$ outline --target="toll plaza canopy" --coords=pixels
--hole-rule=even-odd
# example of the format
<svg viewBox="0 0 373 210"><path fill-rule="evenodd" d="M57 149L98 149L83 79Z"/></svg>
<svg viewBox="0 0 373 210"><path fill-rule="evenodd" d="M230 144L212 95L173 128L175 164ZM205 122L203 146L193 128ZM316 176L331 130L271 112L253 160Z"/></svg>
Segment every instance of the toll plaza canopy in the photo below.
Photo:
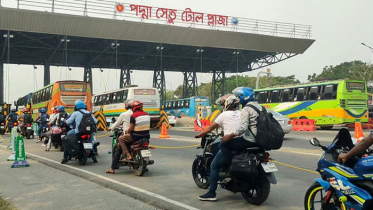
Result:
<svg viewBox="0 0 373 210"><path fill-rule="evenodd" d="M44 65L45 69L44 83L49 85L49 66L85 67L84 80L91 81L91 68L115 68L122 69L121 80L121 86L129 84L130 70L154 70L153 86L164 90L164 71L178 71L184 73L184 91L186 96L195 93L195 72L215 73L213 80L224 83L220 94L224 92L225 73L230 72L236 73L250 71L270 65L305 52L315 40L311 40L311 26L305 25L265 21L196 12L188 8L181 10L153 7L102 0L87 0L83 1L61 0L14 0L14 4L0 7L0 62L16 64ZM2 79L3 68L0 64L0 79Z"/></svg>

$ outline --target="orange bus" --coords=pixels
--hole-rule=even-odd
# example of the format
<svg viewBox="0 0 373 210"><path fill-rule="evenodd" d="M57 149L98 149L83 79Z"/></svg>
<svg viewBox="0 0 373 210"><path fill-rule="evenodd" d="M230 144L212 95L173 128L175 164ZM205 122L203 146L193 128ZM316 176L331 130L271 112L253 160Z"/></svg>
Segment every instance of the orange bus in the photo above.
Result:
<svg viewBox="0 0 373 210"><path fill-rule="evenodd" d="M53 107L62 105L66 107L66 112L73 113L74 111L75 101L79 100L83 101L87 106L88 111L92 110L91 100L92 102L92 94L90 85L88 82L76 81L59 81L46 86L39 90L32 93L30 104L30 108L34 120L39 114L41 108L45 108L48 114L52 114Z"/></svg>

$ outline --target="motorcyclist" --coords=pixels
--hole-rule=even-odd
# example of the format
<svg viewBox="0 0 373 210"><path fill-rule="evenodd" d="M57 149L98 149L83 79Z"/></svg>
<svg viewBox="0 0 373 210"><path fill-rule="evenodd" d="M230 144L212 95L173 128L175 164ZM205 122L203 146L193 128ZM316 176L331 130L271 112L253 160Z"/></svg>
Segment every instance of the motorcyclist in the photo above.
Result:
<svg viewBox="0 0 373 210"><path fill-rule="evenodd" d="M50 116L51 121L53 121L55 116L59 113L58 106L54 106L56 107L51 108L52 114ZM48 124L53 127L54 125L55 127L55 121L53 124L51 123Z"/></svg>
<svg viewBox="0 0 373 210"><path fill-rule="evenodd" d="M366 150L371 146L373 145L373 139L372 134L373 136L373 131L371 131L371 133L366 137L358 143L347 153L343 153L339 154L338 159L338 161L344 161L360 153L365 151Z"/></svg>
<svg viewBox="0 0 373 210"><path fill-rule="evenodd" d="M122 113L109 130L112 130L121 125L123 126L123 131L127 131L130 125L130 120L133 113L132 108L132 103L131 101L127 101L125 104L125 108L127 111ZM116 150L115 155L112 161L112 165L110 169L107 170L107 173L115 173L115 169L116 169L121 156L123 151L122 150L122 149L119 145Z"/></svg>
<svg viewBox="0 0 373 210"><path fill-rule="evenodd" d="M23 112L18 118L19 124L20 129L21 127L22 132L25 132L26 128L27 130L27 125L32 123L33 121L31 114L30 114L28 109L24 107Z"/></svg>
<svg viewBox="0 0 373 210"><path fill-rule="evenodd" d="M221 148L222 154L228 163L230 163L232 158L232 151L240 152L250 147L254 147L258 146L253 135L257 135L257 119L259 115L254 109L249 106L250 105L254 106L260 110L262 110L262 108L255 99L255 95L253 89L248 87L238 87L233 90L233 94L238 97L243 107L241 111L241 119L240 126L235 132L225 133L225 135L222 139Z"/></svg>
<svg viewBox="0 0 373 210"><path fill-rule="evenodd" d="M223 111L211 125L199 134L194 137L199 138L219 127L219 126L223 128L223 133L234 133L240 126L240 111L238 110L239 106L239 100L236 96L232 95L227 95L220 98L215 103L223 106ZM203 201L213 201L217 200L216 195L217 184L219 177L219 170L226 162L220 150L216 155L212 163L211 162L210 185L209 190L206 194L199 196L199 199Z"/></svg>
<svg viewBox="0 0 373 210"><path fill-rule="evenodd" d="M6 117L1 109L0 110L0 124L3 123L4 123L5 126L6 121Z"/></svg>
<svg viewBox="0 0 373 210"><path fill-rule="evenodd" d="M122 150L122 152L128 157L125 159L123 159L123 161L127 161L132 159L132 157L128 150L127 145L125 144L129 144L137 141L143 139L150 139L150 115L147 113L143 111L143 104L140 100L136 100L132 102L132 109L133 113L130 118L130 124L128 129L125 133L124 135L123 135L118 138L119 144ZM114 169L113 171L107 169L107 173L114 173Z"/></svg>
<svg viewBox="0 0 373 210"><path fill-rule="evenodd" d="M71 129L67 134L67 136L72 135L78 135L79 133L79 126L83 117L83 113L91 113L87 111L87 106L81 101L77 101L74 108L75 112L67 119L66 123L69 125L74 125L75 127L75 129ZM62 158L61 164L65 164L69 161L67 159L69 154L67 148L65 148L64 151L63 160ZM89 137L93 147L94 138L94 136L93 134ZM93 116L95 115L91 114L94 121L94 123L98 124L97 123L97 119Z"/></svg>
<svg viewBox="0 0 373 210"><path fill-rule="evenodd" d="M17 122L18 118L18 114L16 113L16 109L12 109L10 114L9 115L7 119L8 121L8 125L7 125L9 133L10 131L11 133L10 127L11 125Z"/></svg>
<svg viewBox="0 0 373 210"><path fill-rule="evenodd" d="M48 122L50 117L46 112L46 109L45 108L41 108L40 111L41 114L39 115L35 121L38 122L40 121L40 123L37 135L38 135L38 139L36 143L39 143L41 140L41 135L40 135L42 130L46 127L48 126Z"/></svg>
<svg viewBox="0 0 373 210"><path fill-rule="evenodd" d="M63 106L59 106L54 108L55 111L54 116L49 123L50 126L54 126L52 128L52 133L51 137L48 142L47 147L45 151L50 151L51 148L52 138L56 138L55 134L56 135L57 135L61 134L61 130L63 127L67 129L68 131L69 127L66 122L66 121L69 117L69 114L65 112L65 107Z"/></svg>

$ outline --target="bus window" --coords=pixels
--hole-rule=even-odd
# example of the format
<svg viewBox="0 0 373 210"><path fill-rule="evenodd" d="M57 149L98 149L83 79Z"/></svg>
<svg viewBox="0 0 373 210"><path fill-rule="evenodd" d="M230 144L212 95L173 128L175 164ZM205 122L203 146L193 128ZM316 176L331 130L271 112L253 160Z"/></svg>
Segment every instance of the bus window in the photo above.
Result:
<svg viewBox="0 0 373 210"><path fill-rule="evenodd" d="M304 99L304 93L305 89L303 88L298 88L297 91L296 97L296 101L303 101Z"/></svg>
<svg viewBox="0 0 373 210"><path fill-rule="evenodd" d="M189 108L190 106L190 99L187 99L185 103L186 108Z"/></svg>
<svg viewBox="0 0 373 210"><path fill-rule="evenodd" d="M333 89L333 85L327 85L325 88L324 95L324 99L329 100L327 99L332 99Z"/></svg>
<svg viewBox="0 0 373 210"><path fill-rule="evenodd" d="M310 89L309 100L317 100L319 99L318 88L319 87L311 87Z"/></svg>
<svg viewBox="0 0 373 210"><path fill-rule="evenodd" d="M279 101L279 94L278 90L274 90L271 95L271 103L278 103Z"/></svg>
<svg viewBox="0 0 373 210"><path fill-rule="evenodd" d="M288 102L289 100L289 91L290 93L289 89L285 89L284 91L283 89L282 96L282 100L280 101L284 102Z"/></svg>
<svg viewBox="0 0 373 210"><path fill-rule="evenodd" d="M172 109L175 109L176 107L176 102L174 102L176 101L172 102Z"/></svg>
<svg viewBox="0 0 373 210"><path fill-rule="evenodd" d="M335 99L337 98L337 94L338 84L337 84L333 85L333 87L332 98Z"/></svg>
<svg viewBox="0 0 373 210"><path fill-rule="evenodd" d="M123 92L122 90L122 101L123 101L127 100L128 94L128 90L124 90Z"/></svg>
<svg viewBox="0 0 373 210"><path fill-rule="evenodd" d="M258 95L258 102L261 103L266 103L267 101L267 93L265 92L260 92Z"/></svg>
<svg viewBox="0 0 373 210"><path fill-rule="evenodd" d="M118 103L117 98L117 93L116 92L112 94L112 103Z"/></svg>

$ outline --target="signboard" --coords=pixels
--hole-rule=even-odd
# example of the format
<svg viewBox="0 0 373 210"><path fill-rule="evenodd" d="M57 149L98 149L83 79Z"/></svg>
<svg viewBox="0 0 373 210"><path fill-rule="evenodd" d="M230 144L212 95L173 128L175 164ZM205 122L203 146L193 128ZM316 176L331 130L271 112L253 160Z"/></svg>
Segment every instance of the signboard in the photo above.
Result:
<svg viewBox="0 0 373 210"><path fill-rule="evenodd" d="M64 84L60 84L60 87L61 91L65 91L78 92L85 92L87 88L87 85L85 84L66 84L62 83Z"/></svg>
<svg viewBox="0 0 373 210"><path fill-rule="evenodd" d="M154 89L135 89L134 91L135 95L155 95L156 93Z"/></svg>
<svg viewBox="0 0 373 210"><path fill-rule="evenodd" d="M361 82L347 82L347 90L365 90L365 83Z"/></svg>

